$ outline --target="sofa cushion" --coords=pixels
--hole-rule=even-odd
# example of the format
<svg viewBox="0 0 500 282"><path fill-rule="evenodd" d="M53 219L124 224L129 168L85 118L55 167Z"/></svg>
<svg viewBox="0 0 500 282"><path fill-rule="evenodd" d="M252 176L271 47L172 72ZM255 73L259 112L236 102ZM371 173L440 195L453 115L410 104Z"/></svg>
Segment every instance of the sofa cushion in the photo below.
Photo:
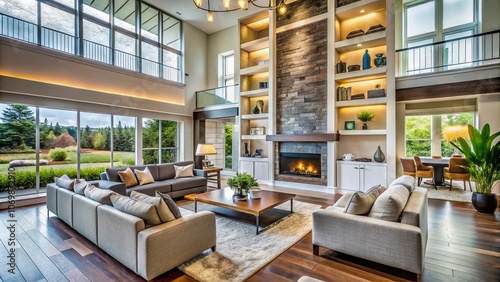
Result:
<svg viewBox="0 0 500 282"><path fill-rule="evenodd" d="M137 186L135 186L127 189L127 195L130 195L131 191L135 191L148 195L153 196L155 195L155 191L158 190L165 193L171 192L171 186L169 182L165 181L158 181L153 183Z"/></svg>
<svg viewBox="0 0 500 282"><path fill-rule="evenodd" d="M122 195L115 194L110 197L113 207L122 212L141 218L147 226L157 225L162 223L159 217L155 207L152 203L141 202Z"/></svg>
<svg viewBox="0 0 500 282"><path fill-rule="evenodd" d="M175 171L174 166L172 163L169 163L165 164L159 164L158 166L159 180L163 180L172 179L175 177Z"/></svg>
<svg viewBox="0 0 500 282"><path fill-rule="evenodd" d="M407 188L408 189L410 194L412 193L415 188L415 183L416 181L414 177L412 176L407 175L403 175L392 182L389 186L390 187L394 185L401 185Z"/></svg>
<svg viewBox="0 0 500 282"><path fill-rule="evenodd" d="M136 177L132 170L133 169L127 168L126 170L122 171L118 171L118 174L121 180L121 182L123 182L127 188L135 186L138 184L137 178Z"/></svg>
<svg viewBox="0 0 500 282"><path fill-rule="evenodd" d="M63 176L59 177L54 177L55 182L57 186L73 191L74 189L74 180L70 179L65 173Z"/></svg>
<svg viewBox="0 0 500 282"><path fill-rule="evenodd" d="M344 211L346 214L364 215L369 213L374 203L379 196L381 194L387 189L380 185L368 189L367 193L360 191L355 192L351 197Z"/></svg>
<svg viewBox="0 0 500 282"><path fill-rule="evenodd" d="M134 169L134 173L136 174L139 184L139 185L143 185L155 182L155 181L148 167L147 167L143 170Z"/></svg>
<svg viewBox="0 0 500 282"><path fill-rule="evenodd" d="M168 207L176 219L182 217L182 215L178 207L171 197L167 194L159 192L161 191L156 191L155 194L157 197L161 197L162 199Z"/></svg>
<svg viewBox="0 0 500 282"><path fill-rule="evenodd" d="M170 210L166 203L165 203L161 197L153 197L136 191L132 191L130 195L130 198L143 202L149 203L154 205L160 218L162 222L168 222L173 220L176 219L176 218Z"/></svg>
<svg viewBox="0 0 500 282"><path fill-rule="evenodd" d="M112 205L110 198L110 196L116 194L115 192L108 190L100 189L91 184L87 184L87 185L84 191L84 195L88 198L89 198L102 204L108 205Z"/></svg>
<svg viewBox="0 0 500 282"><path fill-rule="evenodd" d="M175 177L173 178L191 177L193 177L194 176L193 171L194 165L192 164L185 166L178 166L174 165L175 173Z"/></svg>
<svg viewBox="0 0 500 282"><path fill-rule="evenodd" d="M76 179L74 182L74 192L78 194L83 195L88 183L87 183L85 179ZM96 188L98 186L94 184L93 184Z"/></svg>
<svg viewBox="0 0 500 282"><path fill-rule="evenodd" d="M410 194L407 188L401 185L393 185L384 192L376 199L368 216L371 217L376 218L387 221L399 221L400 216L408 200Z"/></svg>
<svg viewBox="0 0 500 282"><path fill-rule="evenodd" d="M134 171L135 169L139 170L144 171L146 167L147 167L153 177L153 178L155 181L159 180L158 175L158 169L156 164L152 164L148 165L132 166L130 168Z"/></svg>
<svg viewBox="0 0 500 282"><path fill-rule="evenodd" d="M164 181L165 182L171 184L171 191L177 191L187 189L194 187L205 186L207 185L207 179L202 177L200 177L194 176L196 177L180 178L172 179Z"/></svg>

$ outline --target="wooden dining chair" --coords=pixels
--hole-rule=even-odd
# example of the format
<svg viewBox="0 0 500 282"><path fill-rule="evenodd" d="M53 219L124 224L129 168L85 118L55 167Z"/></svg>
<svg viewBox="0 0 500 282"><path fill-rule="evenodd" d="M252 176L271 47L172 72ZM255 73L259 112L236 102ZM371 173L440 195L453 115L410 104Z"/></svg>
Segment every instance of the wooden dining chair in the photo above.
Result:
<svg viewBox="0 0 500 282"><path fill-rule="evenodd" d="M463 182L464 188L464 192L466 189L466 181L470 182L469 183L470 190L472 191L472 188L470 180L470 172L465 168L463 167L469 167L469 165L466 160L462 157L452 157L449 162L449 166L445 168L443 173L445 179L449 179L450 181L450 192L452 188L452 181L453 179L458 180L462 180Z"/></svg>
<svg viewBox="0 0 500 282"><path fill-rule="evenodd" d="M415 163L413 158L400 158L401 164L402 162L403 171L404 175L409 175L415 177L416 175L416 168Z"/></svg>
<svg viewBox="0 0 500 282"><path fill-rule="evenodd" d="M422 164L420 157L414 155L414 159L416 167L416 172L415 177L417 177L418 183L418 185L420 185L422 180L422 178L431 178L435 189L437 190L436 184L434 181L434 170L432 166L427 166Z"/></svg>

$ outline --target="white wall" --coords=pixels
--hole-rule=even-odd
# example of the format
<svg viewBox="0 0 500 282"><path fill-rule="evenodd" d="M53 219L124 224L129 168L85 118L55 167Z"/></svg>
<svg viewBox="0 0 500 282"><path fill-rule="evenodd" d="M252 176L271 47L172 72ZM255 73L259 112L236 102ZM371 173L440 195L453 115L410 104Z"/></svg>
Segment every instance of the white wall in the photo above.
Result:
<svg viewBox="0 0 500 282"><path fill-rule="evenodd" d="M238 47L238 30L236 25L227 29L208 35L208 67L207 72L208 84L208 88L213 88L218 87L218 54L230 51L235 51L236 56L236 50ZM235 70L239 68L239 58L235 57ZM239 77L235 75L235 83L239 83Z"/></svg>
<svg viewBox="0 0 500 282"><path fill-rule="evenodd" d="M479 128L482 128L485 124L489 123L490 127L490 132L493 133L500 131L500 93L496 93L489 95L481 95L478 99L478 116Z"/></svg>

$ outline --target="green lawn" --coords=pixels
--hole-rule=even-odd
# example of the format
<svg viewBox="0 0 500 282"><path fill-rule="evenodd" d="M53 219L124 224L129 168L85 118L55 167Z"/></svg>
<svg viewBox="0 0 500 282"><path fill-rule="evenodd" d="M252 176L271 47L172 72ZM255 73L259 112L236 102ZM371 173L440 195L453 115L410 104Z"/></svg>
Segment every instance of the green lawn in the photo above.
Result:
<svg viewBox="0 0 500 282"><path fill-rule="evenodd" d="M91 151L87 152L81 153L80 158L81 158L80 162L81 164L90 163L110 163L110 151ZM35 160L35 153L29 154L0 154L0 164L7 164L13 160ZM115 162L120 162L125 164L132 165L135 163L135 152L114 152L114 158L113 156ZM76 164L77 155L76 152L68 152L68 164ZM50 160L50 158L48 154L40 154L40 159Z"/></svg>

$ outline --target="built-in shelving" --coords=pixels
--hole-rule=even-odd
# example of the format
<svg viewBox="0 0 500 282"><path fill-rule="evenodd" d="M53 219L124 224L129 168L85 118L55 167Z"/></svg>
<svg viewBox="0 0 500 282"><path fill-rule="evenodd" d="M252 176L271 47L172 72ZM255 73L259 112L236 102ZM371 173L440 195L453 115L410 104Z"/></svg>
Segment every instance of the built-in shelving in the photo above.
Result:
<svg viewBox="0 0 500 282"><path fill-rule="evenodd" d="M367 14L376 11L380 10L385 8L386 0L362 0L360 1L354 2L350 4L336 8L336 17L340 20L344 20L353 18ZM362 9L365 11L361 14Z"/></svg>
<svg viewBox="0 0 500 282"><path fill-rule="evenodd" d="M340 135L348 135L352 136L359 135L386 135L387 133L388 132L384 129L376 130L372 130L368 129L370 130L339 130Z"/></svg>
<svg viewBox="0 0 500 282"><path fill-rule="evenodd" d="M240 96L243 97L253 97L268 96L269 93L269 89L267 88L261 88L263 89L259 89L253 90L240 92Z"/></svg>
<svg viewBox="0 0 500 282"><path fill-rule="evenodd" d="M266 135L242 135L242 140L264 140L266 139Z"/></svg>
<svg viewBox="0 0 500 282"><path fill-rule="evenodd" d="M335 42L335 48L338 52L343 53L353 51L360 49L364 49L379 46L386 44L386 30L380 31L349 39L341 41Z"/></svg>
<svg viewBox="0 0 500 282"><path fill-rule="evenodd" d="M383 105L387 103L387 98L385 97L381 97L379 98L372 98L356 100L342 101L337 101L334 106L338 108L343 107L355 107L373 105Z"/></svg>
<svg viewBox="0 0 500 282"><path fill-rule="evenodd" d="M241 44L241 49L246 51L249 52L253 52L255 51L264 49L269 47L269 37L267 36L265 37L254 40Z"/></svg>
<svg viewBox="0 0 500 282"><path fill-rule="evenodd" d="M386 73L387 69L384 65L383 67L374 68L363 70L344 73L336 74L335 79L337 82L342 83L349 83L370 80L384 78L386 77Z"/></svg>
<svg viewBox="0 0 500 282"><path fill-rule="evenodd" d="M253 161L268 162L269 160L269 158L265 157L240 157L240 160L245 161Z"/></svg>
<svg viewBox="0 0 500 282"><path fill-rule="evenodd" d="M246 114L241 116L241 119L246 120L261 120L268 119L269 115L268 113L264 113L262 114Z"/></svg>
<svg viewBox="0 0 500 282"><path fill-rule="evenodd" d="M240 75L252 75L254 74L268 72L269 70L269 62L267 62L254 66L245 68L240 70Z"/></svg>

